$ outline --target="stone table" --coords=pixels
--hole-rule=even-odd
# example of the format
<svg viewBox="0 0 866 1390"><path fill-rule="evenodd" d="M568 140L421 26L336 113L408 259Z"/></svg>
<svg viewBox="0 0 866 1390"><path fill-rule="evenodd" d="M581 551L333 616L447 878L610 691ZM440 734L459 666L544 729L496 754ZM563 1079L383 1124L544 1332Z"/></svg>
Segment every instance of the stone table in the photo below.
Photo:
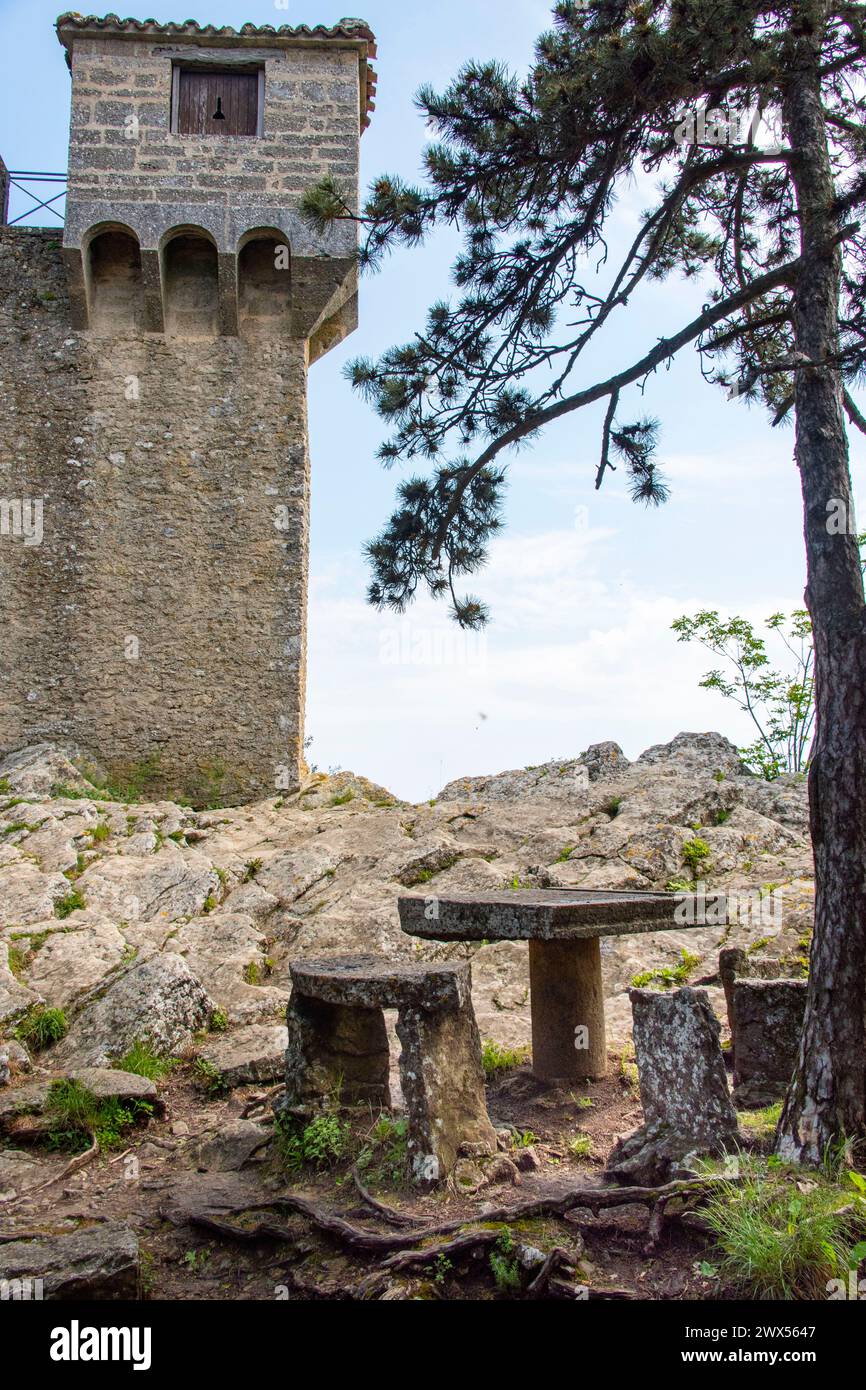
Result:
<svg viewBox="0 0 866 1390"><path fill-rule="evenodd" d="M575 1081L601 1078L606 1074L607 1062L600 942L602 937L705 926L699 912L682 908L692 894L596 890L506 890L437 896L414 894L398 898L402 930L412 936L441 941L472 941L529 940L532 1064L535 1075L547 1081Z"/></svg>

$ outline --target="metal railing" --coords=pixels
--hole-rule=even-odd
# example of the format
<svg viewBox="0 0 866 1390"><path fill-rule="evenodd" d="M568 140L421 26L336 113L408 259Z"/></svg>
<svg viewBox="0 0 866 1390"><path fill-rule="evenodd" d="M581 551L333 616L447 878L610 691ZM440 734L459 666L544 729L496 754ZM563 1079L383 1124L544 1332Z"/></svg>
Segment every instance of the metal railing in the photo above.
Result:
<svg viewBox="0 0 866 1390"><path fill-rule="evenodd" d="M7 170L4 178L7 185L5 199L0 199L0 221L10 225L22 223L43 211L52 214L62 226L65 220L65 210L61 211L55 204L66 197L67 174L36 171L23 171ZM15 216L10 218L7 213L12 189L30 199L32 206L26 207ZM52 197L40 196L52 185L63 185ZM21 200L15 198L16 205ZM5 205L6 213L5 218L3 214Z"/></svg>

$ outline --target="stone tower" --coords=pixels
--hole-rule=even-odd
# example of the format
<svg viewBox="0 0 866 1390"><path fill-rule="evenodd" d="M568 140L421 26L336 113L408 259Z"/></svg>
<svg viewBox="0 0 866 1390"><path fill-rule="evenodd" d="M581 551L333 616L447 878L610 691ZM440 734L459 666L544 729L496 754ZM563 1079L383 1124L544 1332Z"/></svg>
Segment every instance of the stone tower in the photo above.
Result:
<svg viewBox="0 0 866 1390"><path fill-rule="evenodd" d="M63 15L56 26L73 78L66 229L0 227L0 752L45 739L74 750L112 783L207 804L257 798L296 786L303 758L309 500L306 395L307 368L357 325L356 228L347 221L320 237L298 216L300 194L324 175L331 174L351 202L358 198L359 139L372 107L374 38L364 22L348 18L333 27L219 27Z"/></svg>

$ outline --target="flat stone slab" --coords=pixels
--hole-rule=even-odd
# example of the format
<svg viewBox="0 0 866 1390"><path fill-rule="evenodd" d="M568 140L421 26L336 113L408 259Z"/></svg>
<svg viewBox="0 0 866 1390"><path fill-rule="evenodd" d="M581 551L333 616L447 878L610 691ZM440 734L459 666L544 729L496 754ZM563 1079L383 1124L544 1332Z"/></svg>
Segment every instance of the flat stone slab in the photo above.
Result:
<svg viewBox="0 0 866 1390"><path fill-rule="evenodd" d="M75 1068L7 1089L0 1093L0 1133L11 1126L19 1116L44 1114L53 1083L68 1078L78 1082L99 1099L144 1100L153 1105L155 1111L161 1113L164 1107L153 1082L136 1074L105 1068Z"/></svg>
<svg viewBox="0 0 866 1390"><path fill-rule="evenodd" d="M218 1069L225 1084L232 1088L250 1084L276 1081L282 1077L285 1067L285 1055L288 1042L287 1026L280 1024L253 1024L212 1040L202 1047L200 1055Z"/></svg>
<svg viewBox="0 0 866 1390"><path fill-rule="evenodd" d="M602 890L505 890L464 894L400 896L398 904L402 930L412 936L437 940L570 940L688 928L689 923L674 919L678 906L682 920L685 894Z"/></svg>
<svg viewBox="0 0 866 1390"><path fill-rule="evenodd" d="M426 1012L456 1010L464 1006L471 996L471 975L468 963L460 962L431 963L393 962L379 956L359 954L290 962L290 971L293 983L300 994L326 1003L352 1008L414 1008Z"/></svg>
<svg viewBox="0 0 866 1390"><path fill-rule="evenodd" d="M85 1299L131 1300L138 1298L140 1293L139 1247L134 1233L121 1223L101 1223L66 1234L0 1244L0 1278L9 1281L41 1281L40 1297L56 1300Z"/></svg>

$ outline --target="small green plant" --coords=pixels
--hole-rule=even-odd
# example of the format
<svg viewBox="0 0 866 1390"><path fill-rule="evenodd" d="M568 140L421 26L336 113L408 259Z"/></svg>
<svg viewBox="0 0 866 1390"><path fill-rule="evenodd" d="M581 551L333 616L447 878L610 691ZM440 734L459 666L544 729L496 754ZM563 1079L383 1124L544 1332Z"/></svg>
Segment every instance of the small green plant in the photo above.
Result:
<svg viewBox="0 0 866 1390"><path fill-rule="evenodd" d="M117 1069L141 1076L152 1081L157 1081L166 1076L175 1063L172 1059L158 1057L146 1042L136 1041L119 1060L112 1064Z"/></svg>
<svg viewBox="0 0 866 1390"><path fill-rule="evenodd" d="M80 889L74 887L69 893L54 903L54 915L60 919L65 919L74 911L83 909L87 906L85 899Z"/></svg>
<svg viewBox="0 0 866 1390"><path fill-rule="evenodd" d="M714 821L715 825L720 826L724 824L730 819L732 813L731 808L721 807L716 810L714 817Z"/></svg>
<svg viewBox="0 0 866 1390"><path fill-rule="evenodd" d="M215 1009L210 1016L209 1025L210 1032L225 1032L228 1027L228 1018L225 1012L220 1009Z"/></svg>
<svg viewBox="0 0 866 1390"><path fill-rule="evenodd" d="M431 1271L434 1284L438 1287L442 1287L453 1270L453 1264L441 1251L436 1257L431 1267Z"/></svg>
<svg viewBox="0 0 866 1390"><path fill-rule="evenodd" d="M618 815L622 804L622 798L617 796L611 798L603 805L602 809L613 819Z"/></svg>
<svg viewBox="0 0 866 1390"><path fill-rule="evenodd" d="M486 1040L482 1047L482 1063L486 1078L491 1078L498 1072L513 1069L524 1064L529 1060L530 1050L528 1046L516 1048L507 1048L492 1040Z"/></svg>
<svg viewBox="0 0 866 1390"><path fill-rule="evenodd" d="M213 894L208 894L202 906L202 914L207 915L216 909L219 903Z"/></svg>
<svg viewBox="0 0 866 1390"><path fill-rule="evenodd" d="M35 828L30 823L22 821L16 821L2 827L2 833L5 838L21 831L29 831Z"/></svg>
<svg viewBox="0 0 866 1390"><path fill-rule="evenodd" d="M0 795L6 794L10 794L12 790L11 785L8 778L4 777L0 779Z"/></svg>
<svg viewBox="0 0 866 1390"><path fill-rule="evenodd" d="M337 807L345 805L351 802L355 798L355 793L352 788L348 788L344 793L333 795L330 803L332 807Z"/></svg>
<svg viewBox="0 0 866 1390"><path fill-rule="evenodd" d="M498 1291L503 1294L517 1291L520 1287L520 1272L511 1231L506 1226L500 1233L490 1254L489 1259L490 1268Z"/></svg>
<svg viewBox="0 0 866 1390"><path fill-rule="evenodd" d="M28 964L30 957L30 950L13 944L8 947L8 968L16 978L20 976Z"/></svg>
<svg viewBox="0 0 866 1390"><path fill-rule="evenodd" d="M665 989L675 985L681 985L687 982L690 974L700 962L700 957L689 953L686 948L681 948L680 963L675 967L661 967L642 972L632 978L631 985L636 988L645 988L659 985Z"/></svg>
<svg viewBox="0 0 866 1390"><path fill-rule="evenodd" d="M554 862L557 863L561 863L568 862L575 848L573 845L566 845L560 852Z"/></svg>
<svg viewBox="0 0 866 1390"><path fill-rule="evenodd" d="M680 878L671 878L665 885L666 891L674 893L682 893L694 891L694 882Z"/></svg>
<svg viewBox="0 0 866 1390"><path fill-rule="evenodd" d="M364 1139L356 1163L358 1170L365 1174L365 1180L377 1186L393 1189L403 1187L407 1181L408 1123L404 1117L396 1118L384 1111L377 1118Z"/></svg>
<svg viewBox="0 0 866 1390"><path fill-rule="evenodd" d="M590 1135L583 1134L579 1134L570 1141L568 1147L572 1155L577 1158L586 1158L591 1157L593 1150L593 1141Z"/></svg>
<svg viewBox="0 0 866 1390"><path fill-rule="evenodd" d="M108 823L104 821L99 821L96 825L88 828L86 832L90 839L93 846L104 842L110 838L111 833L111 829Z"/></svg>
<svg viewBox="0 0 866 1390"><path fill-rule="evenodd" d="M256 875L261 868L263 864L262 858L255 858L250 860L245 864L242 882L247 883L255 879Z"/></svg>
<svg viewBox="0 0 866 1390"><path fill-rule="evenodd" d="M523 1149L531 1147L537 1141L537 1137L534 1132L530 1130L524 1131L515 1131L512 1135L512 1145L514 1149Z"/></svg>
<svg viewBox="0 0 866 1390"><path fill-rule="evenodd" d="M306 1124L291 1116L285 1115L279 1116L275 1125L275 1137L278 1153L285 1167L292 1172L307 1166L320 1170L332 1167L348 1154L351 1135L349 1124L333 1113L323 1113Z"/></svg>
<svg viewBox="0 0 866 1390"><path fill-rule="evenodd" d="M42 1051L65 1036L68 1030L68 1024L64 1011L60 1008L49 1008L37 1006L27 1013L15 1030L16 1038L34 1051Z"/></svg>
<svg viewBox="0 0 866 1390"><path fill-rule="evenodd" d="M225 1095L230 1089L222 1073L213 1062L200 1056L195 1059L193 1066L194 1078L198 1087L208 1099L216 1099Z"/></svg>
<svg viewBox="0 0 866 1390"><path fill-rule="evenodd" d="M711 852L708 843L697 835L687 841L682 845L682 857L687 866L691 869L693 877L697 879L702 868L709 858Z"/></svg>
<svg viewBox="0 0 866 1390"><path fill-rule="evenodd" d="M259 985L261 982L261 970L257 961L251 961L244 967L243 978L246 983L250 985Z"/></svg>
<svg viewBox="0 0 866 1390"><path fill-rule="evenodd" d="M594 1108L595 1103L591 1097L583 1096L578 1098L576 1102L578 1109L586 1110Z"/></svg>

